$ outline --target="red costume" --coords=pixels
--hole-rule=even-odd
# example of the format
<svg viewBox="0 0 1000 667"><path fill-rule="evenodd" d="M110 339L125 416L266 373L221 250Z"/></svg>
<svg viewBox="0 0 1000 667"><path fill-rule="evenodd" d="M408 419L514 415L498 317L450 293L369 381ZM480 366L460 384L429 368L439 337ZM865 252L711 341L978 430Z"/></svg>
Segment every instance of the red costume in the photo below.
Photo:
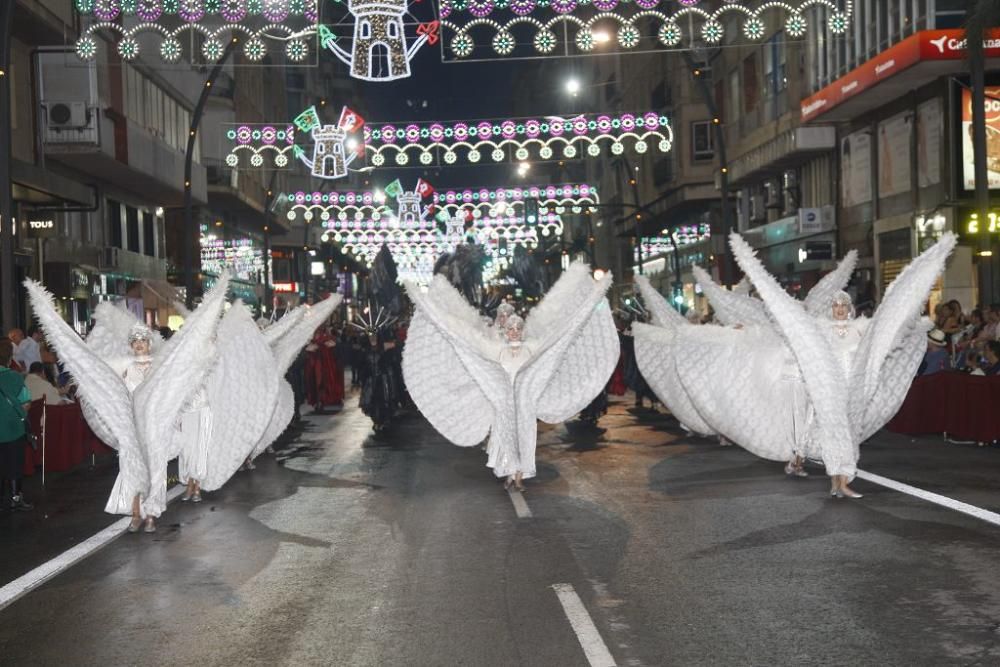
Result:
<svg viewBox="0 0 1000 667"><path fill-rule="evenodd" d="M320 329L314 336L311 343L306 348L307 355L305 371L307 402L317 409L326 406L342 405L344 398L344 374L336 358L335 351L336 340L327 331Z"/></svg>

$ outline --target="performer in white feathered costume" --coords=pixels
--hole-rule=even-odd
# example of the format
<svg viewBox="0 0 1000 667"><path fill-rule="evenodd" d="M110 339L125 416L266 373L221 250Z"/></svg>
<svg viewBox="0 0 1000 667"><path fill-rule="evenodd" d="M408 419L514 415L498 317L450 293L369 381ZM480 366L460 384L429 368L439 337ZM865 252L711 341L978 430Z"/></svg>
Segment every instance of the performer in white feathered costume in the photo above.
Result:
<svg viewBox="0 0 1000 667"><path fill-rule="evenodd" d="M711 304L718 323L743 333L725 332L716 327L693 327L656 292L644 276L635 279L652 316L651 325L635 325L636 356L641 369L660 399L687 430L705 436L715 435L724 443L729 443L721 431L709 425L694 405L679 376L681 368L697 383L703 372L695 352L701 350L711 358L705 363L729 363L738 372L757 379L772 402L790 408L760 421L752 439L743 445L755 452L790 451L784 471L789 476L808 477L803 464L807 453L806 424L809 408L801 373L793 355L783 342L762 301L749 295L750 285L745 277L733 292L715 283L706 271L695 265L693 272L697 282ZM848 283L857 263L857 251L850 251L835 269L825 276L813 287L800 305L815 316L828 314L836 296ZM683 347L678 339L683 336L688 341L693 335L700 345ZM707 396L702 408L707 412L716 412L716 405ZM752 347L756 352L753 358L745 358L743 345ZM727 413L715 419L725 424L732 415ZM763 450L754 449L759 442Z"/></svg>
<svg viewBox="0 0 1000 667"><path fill-rule="evenodd" d="M145 532L155 532L155 520L166 507L166 467L169 460L177 455L177 439L173 436L178 419L209 371L215 352L214 338L228 287L228 278L223 278L206 296L202 305L187 321L184 328L168 342L163 342L128 313L109 305L102 306L94 315L98 325L85 343L54 309L51 295L39 284L30 280L25 282L35 314L45 331L47 341L52 344L77 384L87 422L104 442L118 451L120 471L106 507L108 513L132 515L131 532L137 532L145 519Z"/></svg>
<svg viewBox="0 0 1000 667"><path fill-rule="evenodd" d="M443 276L436 276L426 293L415 283L406 287L416 307L403 352L403 369L407 388L420 411L443 436L458 446L472 447L490 437L488 466L511 483L536 475L535 453L538 418L551 424L565 421L587 406L603 387L613 371L619 355L619 343L610 308L604 296L611 283L610 273L595 282L586 263L573 263L521 326L518 320L508 317L506 331L514 346L500 341L494 331L484 325L479 315Z"/></svg>
<svg viewBox="0 0 1000 667"><path fill-rule="evenodd" d="M847 486L856 473L860 446L890 419L904 399L921 358L929 322L919 314L955 243L954 235L946 234L936 245L914 260L893 283L871 321L853 317L844 293L838 291L816 300L827 307L802 303L789 296L757 260L751 248L736 233L730 239L737 261L757 290L768 315L767 322L738 328L712 327L675 327L671 341L675 362L671 369L683 395L702 424L754 453L770 460L789 461L798 453L822 460L831 481L831 496L861 497ZM796 382L781 381L791 359L801 379L802 401L795 400Z"/></svg>

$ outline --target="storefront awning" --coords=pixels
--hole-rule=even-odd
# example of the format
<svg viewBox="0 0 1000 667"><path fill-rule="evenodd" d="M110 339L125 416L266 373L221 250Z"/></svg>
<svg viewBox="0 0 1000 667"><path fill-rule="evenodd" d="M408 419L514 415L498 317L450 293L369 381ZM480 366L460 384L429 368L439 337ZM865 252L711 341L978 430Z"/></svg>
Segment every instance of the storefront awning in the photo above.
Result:
<svg viewBox="0 0 1000 667"><path fill-rule="evenodd" d="M65 204L87 205L94 203L94 192L91 187L21 160L13 159L11 164L12 174L12 187L14 200L33 205L59 206Z"/></svg>

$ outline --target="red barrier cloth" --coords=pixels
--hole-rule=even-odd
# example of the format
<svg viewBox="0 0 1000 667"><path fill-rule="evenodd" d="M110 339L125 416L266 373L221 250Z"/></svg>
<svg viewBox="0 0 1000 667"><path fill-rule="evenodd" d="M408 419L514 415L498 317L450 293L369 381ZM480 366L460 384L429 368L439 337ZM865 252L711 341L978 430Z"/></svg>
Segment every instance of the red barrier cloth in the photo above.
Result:
<svg viewBox="0 0 1000 667"><path fill-rule="evenodd" d="M42 462L41 440L42 434L42 418L44 407L44 399L37 399L31 403L28 413L28 421L30 430L38 439L38 452L34 451L30 445L26 443L25 450L25 460L23 473L26 477L35 474L36 468L41 466Z"/></svg>
<svg viewBox="0 0 1000 667"><path fill-rule="evenodd" d="M973 376L956 372L946 372L916 378L913 383L899 411L887 425L887 429L894 432L911 435L936 434L947 433L951 438L987 442L1000 439L1000 411L996 410L1000 402L1000 376Z"/></svg>

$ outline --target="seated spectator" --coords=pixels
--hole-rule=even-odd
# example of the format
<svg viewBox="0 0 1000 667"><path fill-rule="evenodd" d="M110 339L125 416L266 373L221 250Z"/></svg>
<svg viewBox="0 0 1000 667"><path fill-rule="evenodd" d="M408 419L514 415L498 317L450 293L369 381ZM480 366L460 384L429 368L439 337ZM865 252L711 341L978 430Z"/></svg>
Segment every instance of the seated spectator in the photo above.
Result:
<svg viewBox="0 0 1000 667"><path fill-rule="evenodd" d="M963 370L970 375L979 376L984 376L985 374L981 366L979 355L976 351L968 351L964 358L965 364L964 362Z"/></svg>
<svg viewBox="0 0 1000 667"><path fill-rule="evenodd" d="M918 370L918 375L929 375L951 369L951 362L949 353L947 349L947 335L941 330L936 328L927 333L928 340L926 352Z"/></svg>
<svg viewBox="0 0 1000 667"><path fill-rule="evenodd" d="M63 402L62 397L59 391L45 376L45 366L40 362L33 362L30 367L28 375L25 378L25 384L30 392L32 401L44 398L46 405L57 405Z"/></svg>
<svg viewBox="0 0 1000 667"><path fill-rule="evenodd" d="M1000 341L992 340L987 342L985 349L985 355L986 365L984 371L986 376L1000 375Z"/></svg>

